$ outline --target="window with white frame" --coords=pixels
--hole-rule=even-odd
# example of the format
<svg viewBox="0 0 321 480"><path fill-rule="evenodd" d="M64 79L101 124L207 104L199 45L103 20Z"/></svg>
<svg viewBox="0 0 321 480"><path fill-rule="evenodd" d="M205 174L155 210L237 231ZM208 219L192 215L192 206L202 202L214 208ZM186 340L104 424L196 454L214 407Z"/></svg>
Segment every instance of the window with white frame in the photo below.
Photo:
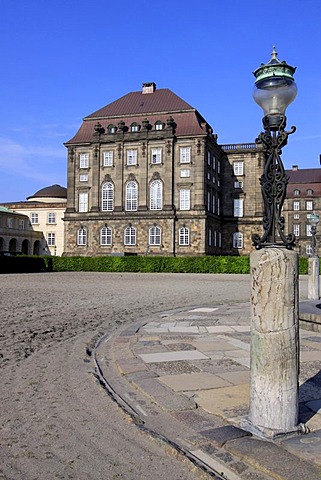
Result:
<svg viewBox="0 0 321 480"><path fill-rule="evenodd" d="M217 159L217 173L220 174L221 172L221 163L220 159ZM219 184L219 181L218 182Z"/></svg>
<svg viewBox="0 0 321 480"><path fill-rule="evenodd" d="M55 246L56 242L55 233L49 232L47 235L47 242L48 246Z"/></svg>
<svg viewBox="0 0 321 480"><path fill-rule="evenodd" d="M306 201L306 210L308 211L312 211L313 209L313 201Z"/></svg>
<svg viewBox="0 0 321 480"><path fill-rule="evenodd" d="M216 168L216 158L213 154L212 161L212 167L214 171Z"/></svg>
<svg viewBox="0 0 321 480"><path fill-rule="evenodd" d="M130 149L132 150L127 150L127 165L137 165L137 150L135 149Z"/></svg>
<svg viewBox="0 0 321 480"><path fill-rule="evenodd" d="M88 180L88 174L80 174L79 179L80 182L87 182Z"/></svg>
<svg viewBox="0 0 321 480"><path fill-rule="evenodd" d="M239 176L245 175L244 174L244 163L243 161L233 162L233 167L234 175Z"/></svg>
<svg viewBox="0 0 321 480"><path fill-rule="evenodd" d="M207 154L207 160L209 167L211 164L211 152L208 151Z"/></svg>
<svg viewBox="0 0 321 480"><path fill-rule="evenodd" d="M243 247L243 234L240 232L237 232L233 233L233 248L240 249L244 248Z"/></svg>
<svg viewBox="0 0 321 480"><path fill-rule="evenodd" d="M241 181L235 181L234 184L234 188L239 189L239 188L243 188L243 182Z"/></svg>
<svg viewBox="0 0 321 480"><path fill-rule="evenodd" d="M187 227L183 227L179 229L179 245L182 246L188 246L190 242L190 233L188 228Z"/></svg>
<svg viewBox="0 0 321 480"><path fill-rule="evenodd" d="M160 164L162 161L162 149L160 148L153 148L151 151L151 163L154 164Z"/></svg>
<svg viewBox="0 0 321 480"><path fill-rule="evenodd" d="M105 182L102 187L102 211L113 211L114 207L114 186L112 182Z"/></svg>
<svg viewBox="0 0 321 480"><path fill-rule="evenodd" d="M220 215L220 199L221 198L217 197L217 214Z"/></svg>
<svg viewBox="0 0 321 480"><path fill-rule="evenodd" d="M126 184L126 189L125 210L128 211L136 211L138 207L138 186L136 182L135 181L131 181Z"/></svg>
<svg viewBox="0 0 321 480"><path fill-rule="evenodd" d="M300 217L300 215L298 214L294 214L293 217L295 219L299 219Z"/></svg>
<svg viewBox="0 0 321 480"><path fill-rule="evenodd" d="M136 230L134 227L130 226L127 226L124 232L124 244L127 245L136 245Z"/></svg>
<svg viewBox="0 0 321 480"><path fill-rule="evenodd" d="M12 217L8 217L7 220L7 227L9 228L13 228L14 226L14 221Z"/></svg>
<svg viewBox="0 0 321 480"><path fill-rule="evenodd" d="M106 226L100 229L100 245L104 246L108 246L112 245L112 229Z"/></svg>
<svg viewBox="0 0 321 480"><path fill-rule="evenodd" d="M132 132L138 132L140 128L138 124L137 123L133 123L131 126L131 128L130 128Z"/></svg>
<svg viewBox="0 0 321 480"><path fill-rule="evenodd" d="M244 199L234 199L234 217L243 217L244 213L243 211L243 207Z"/></svg>
<svg viewBox="0 0 321 480"><path fill-rule="evenodd" d="M89 154L87 153L83 153L79 155L79 167L82 168L89 168Z"/></svg>
<svg viewBox="0 0 321 480"><path fill-rule="evenodd" d="M180 192L180 210L190 210L190 190L188 189L181 189Z"/></svg>
<svg viewBox="0 0 321 480"><path fill-rule="evenodd" d="M311 226L312 226L311 224L307 224L306 227L306 236L312 236Z"/></svg>
<svg viewBox="0 0 321 480"><path fill-rule="evenodd" d="M293 210L296 211L300 210L300 201L293 201Z"/></svg>
<svg viewBox="0 0 321 480"><path fill-rule="evenodd" d="M109 167L113 166L113 151L111 150L109 151L105 151L103 154L103 166L105 167Z"/></svg>
<svg viewBox="0 0 321 480"><path fill-rule="evenodd" d="M159 180L155 180L151 183L150 188L150 209L153 210L161 210L162 208L162 182Z"/></svg>
<svg viewBox="0 0 321 480"><path fill-rule="evenodd" d="M183 178L189 178L190 176L190 170L188 169L182 169L180 172L180 177Z"/></svg>
<svg viewBox="0 0 321 480"><path fill-rule="evenodd" d="M30 218L31 224L38 224L39 222L39 218L38 213L34 213L34 212L30 214Z"/></svg>
<svg viewBox="0 0 321 480"><path fill-rule="evenodd" d="M307 195L312 195L313 194L313 190L311 189L307 189Z"/></svg>
<svg viewBox="0 0 321 480"><path fill-rule="evenodd" d="M212 230L213 229L209 228L208 233L208 246L212 246Z"/></svg>
<svg viewBox="0 0 321 480"><path fill-rule="evenodd" d="M56 216L55 212L48 212L48 215L47 220L48 224L56 224Z"/></svg>
<svg viewBox="0 0 321 480"><path fill-rule="evenodd" d="M80 192L79 195L79 212L88 212L88 192Z"/></svg>
<svg viewBox="0 0 321 480"><path fill-rule="evenodd" d="M159 226L155 225L149 229L149 245L161 245L161 229Z"/></svg>
<svg viewBox="0 0 321 480"><path fill-rule="evenodd" d="M191 157L191 148L189 147L180 147L180 163L190 163Z"/></svg>
<svg viewBox="0 0 321 480"><path fill-rule="evenodd" d="M296 196L300 195L300 190L299 189L295 189L294 191L294 195Z"/></svg>
<svg viewBox="0 0 321 480"><path fill-rule="evenodd" d="M215 213L216 203L216 198L214 193L212 196L212 212Z"/></svg>
<svg viewBox="0 0 321 480"><path fill-rule="evenodd" d="M300 234L300 225L298 224L293 224L293 234L298 237Z"/></svg>
<svg viewBox="0 0 321 480"><path fill-rule="evenodd" d="M309 245L306 245L306 254L310 256L312 255L313 251L313 249L311 244L307 244Z"/></svg>
<svg viewBox="0 0 321 480"><path fill-rule="evenodd" d="M207 193L207 210L210 211L211 205L211 193L209 190Z"/></svg>
<svg viewBox="0 0 321 480"><path fill-rule="evenodd" d="M85 246L87 243L87 231L86 229L82 227L77 232L77 245L81 246Z"/></svg>
<svg viewBox="0 0 321 480"><path fill-rule="evenodd" d="M162 130L164 126L163 122L159 121L158 120L155 124L155 129L158 130Z"/></svg>

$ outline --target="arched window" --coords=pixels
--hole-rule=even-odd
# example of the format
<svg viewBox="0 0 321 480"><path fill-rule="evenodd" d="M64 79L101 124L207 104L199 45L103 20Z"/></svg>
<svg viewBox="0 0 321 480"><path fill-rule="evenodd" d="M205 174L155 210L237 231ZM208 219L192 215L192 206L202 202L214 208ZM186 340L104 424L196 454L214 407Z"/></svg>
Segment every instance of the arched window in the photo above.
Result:
<svg viewBox="0 0 321 480"><path fill-rule="evenodd" d="M102 189L102 211L113 211L114 207L114 186L112 182L107 182L103 184Z"/></svg>
<svg viewBox="0 0 321 480"><path fill-rule="evenodd" d="M112 245L112 229L108 227L104 226L106 227L101 228L100 233L100 245Z"/></svg>
<svg viewBox="0 0 321 480"><path fill-rule="evenodd" d="M149 229L149 244L152 245L161 245L161 229L159 226L155 225Z"/></svg>
<svg viewBox="0 0 321 480"><path fill-rule="evenodd" d="M77 245L81 246L85 246L87 243L87 231L86 229L82 227L77 232Z"/></svg>
<svg viewBox="0 0 321 480"><path fill-rule="evenodd" d="M243 248L243 234L239 232L235 232L234 234L233 232L233 248L235 248L239 249Z"/></svg>
<svg viewBox="0 0 321 480"><path fill-rule="evenodd" d="M161 210L162 208L162 183L160 180L156 180L151 183L150 188L150 209L153 210Z"/></svg>
<svg viewBox="0 0 321 480"><path fill-rule="evenodd" d="M125 210L128 211L136 211L138 207L138 201L137 203L138 197L138 186L136 182L135 181L131 181L126 184L126 189Z"/></svg>
<svg viewBox="0 0 321 480"><path fill-rule="evenodd" d="M136 245L136 230L134 227L130 226L129 226L125 228L124 233L124 244L127 245Z"/></svg>
<svg viewBox="0 0 321 480"><path fill-rule="evenodd" d="M158 130L162 130L164 127L164 123L160 121L157 121L155 124L155 129Z"/></svg>
<svg viewBox="0 0 321 480"><path fill-rule="evenodd" d="M179 245L182 246L187 246L189 245L189 241L190 233L188 228L184 227L183 227L179 229Z"/></svg>
<svg viewBox="0 0 321 480"><path fill-rule="evenodd" d="M138 132L140 129L140 125L135 122L133 123L132 123L130 128L132 132Z"/></svg>
<svg viewBox="0 0 321 480"><path fill-rule="evenodd" d="M116 133L116 129L117 129L115 125L111 124L109 125L108 125L107 129L109 134L110 132L111 134Z"/></svg>

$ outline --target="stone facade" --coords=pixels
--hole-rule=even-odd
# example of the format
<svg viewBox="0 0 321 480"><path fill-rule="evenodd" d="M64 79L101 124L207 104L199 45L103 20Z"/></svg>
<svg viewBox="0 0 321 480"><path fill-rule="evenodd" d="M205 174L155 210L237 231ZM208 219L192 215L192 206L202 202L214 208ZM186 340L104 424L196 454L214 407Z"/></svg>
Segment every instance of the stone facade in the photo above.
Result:
<svg viewBox="0 0 321 480"><path fill-rule="evenodd" d="M15 212L5 207L0 207L0 255L14 255L18 254L31 255L33 254L38 255L42 254L42 233L34 231L30 223L28 216Z"/></svg>

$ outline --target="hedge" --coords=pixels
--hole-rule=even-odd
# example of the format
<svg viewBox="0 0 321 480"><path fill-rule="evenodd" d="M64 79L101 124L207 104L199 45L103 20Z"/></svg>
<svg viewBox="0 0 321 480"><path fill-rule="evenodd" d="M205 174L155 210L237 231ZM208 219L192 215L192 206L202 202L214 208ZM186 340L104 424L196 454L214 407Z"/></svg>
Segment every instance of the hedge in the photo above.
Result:
<svg viewBox="0 0 321 480"><path fill-rule="evenodd" d="M21 273L49 271L59 272L70 271L113 272L134 272L153 273L157 272L170 273L215 273L238 274L248 274L250 271L249 256L213 256L191 257L155 257L147 256L143 257L135 256L114 257L110 256L100 257L51 257L13 256L11 257L0 257L0 273ZM299 274L308 274L308 259L300 256L299 263Z"/></svg>

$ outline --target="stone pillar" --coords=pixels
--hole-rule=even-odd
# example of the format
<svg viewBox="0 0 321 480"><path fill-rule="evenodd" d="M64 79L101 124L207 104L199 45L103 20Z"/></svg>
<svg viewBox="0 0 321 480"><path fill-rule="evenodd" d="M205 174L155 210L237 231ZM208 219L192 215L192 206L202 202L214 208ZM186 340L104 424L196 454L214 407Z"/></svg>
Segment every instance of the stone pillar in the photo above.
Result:
<svg viewBox="0 0 321 480"><path fill-rule="evenodd" d="M266 438L272 438L279 434L285 434L298 430L298 381L299 359L298 312L298 256L295 252L280 248L273 247L262 249L251 254L251 277L252 281L251 302L251 368L249 430Z"/></svg>
<svg viewBox="0 0 321 480"><path fill-rule="evenodd" d="M319 300L320 296L320 287L319 282L320 284L319 275L319 258L317 257L310 257L308 260L308 299L315 300Z"/></svg>

